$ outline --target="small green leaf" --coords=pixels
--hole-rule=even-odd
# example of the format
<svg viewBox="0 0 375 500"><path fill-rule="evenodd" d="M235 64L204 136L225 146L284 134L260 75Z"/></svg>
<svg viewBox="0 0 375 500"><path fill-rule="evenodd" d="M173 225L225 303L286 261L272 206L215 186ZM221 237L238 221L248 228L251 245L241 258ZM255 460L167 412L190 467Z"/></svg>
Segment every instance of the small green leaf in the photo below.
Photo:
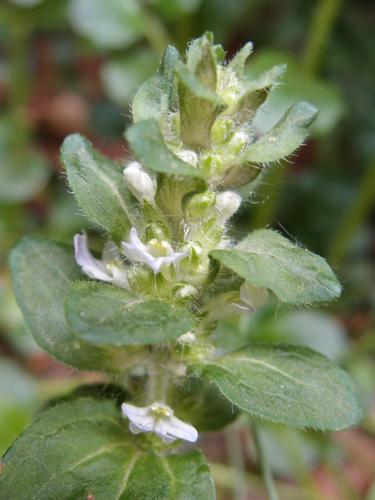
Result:
<svg viewBox="0 0 375 500"><path fill-rule="evenodd" d="M168 46L163 55L158 72L142 84L135 95L132 104L132 114L134 122L154 118L160 121L169 111L177 107L177 94L175 80L175 68L179 58L178 51L172 46Z"/></svg>
<svg viewBox="0 0 375 500"><path fill-rule="evenodd" d="M194 319L191 313L184 308L174 306L157 299L150 300L134 295L122 289L108 285L92 282L75 282L66 303L67 319L70 325L82 339L95 344L118 346L154 344L174 339L192 329L194 325Z"/></svg>
<svg viewBox="0 0 375 500"><path fill-rule="evenodd" d="M98 500L134 500L138 499L153 500L157 498L164 499L202 499L213 500L215 496L213 482L207 465L200 451L193 451L185 454L164 455L157 453L150 449L141 437L131 435L127 429L127 424L121 417L120 410L111 401L83 398L75 401L59 404L41 414L8 451L3 460L3 469L0 478L0 497L6 499L28 500L33 499L53 500L58 499L84 499L91 496Z"/></svg>
<svg viewBox="0 0 375 500"><path fill-rule="evenodd" d="M126 137L133 152L142 165L151 170L162 173L173 175L196 177L202 177L197 169L179 158L169 149L165 143L157 121L153 119L149 119L138 122L129 127L126 133Z"/></svg>
<svg viewBox="0 0 375 500"><path fill-rule="evenodd" d="M276 125L269 131L262 136L247 149L246 156L248 160L257 163L265 163L279 160L286 157L292 153L303 144L308 135L308 128L316 117L318 112L315 107L305 102L300 102L290 107Z"/></svg>
<svg viewBox="0 0 375 500"><path fill-rule="evenodd" d="M66 323L64 308L64 302L72 283L72 278L79 276L79 270L74 261L72 248L46 240L37 238L23 238L11 253L10 262L17 301L22 311L27 326L36 341L42 348L62 362L78 368L90 370L106 370L113 371L115 367L109 350L91 345L78 338Z"/></svg>
<svg viewBox="0 0 375 500"><path fill-rule="evenodd" d="M311 136L325 136L331 132L345 113L346 107L341 90L333 81L305 75L298 60L289 53L280 51L262 50L256 53L246 69L246 74L252 78L256 78L264 71L273 65L287 63L288 70L283 80L283 85L279 86L268 98L266 103L256 117L254 123L255 128L263 131L268 130L280 119L288 108L296 102L305 100L314 105L320 112L311 127Z"/></svg>
<svg viewBox="0 0 375 500"><path fill-rule="evenodd" d="M253 52L253 42L247 42L236 54L233 58L228 64L228 69L233 70L237 77L242 78L244 70L245 65L248 58Z"/></svg>
<svg viewBox="0 0 375 500"><path fill-rule="evenodd" d="M122 174L120 166L116 164L94 150L90 142L78 134L67 136L61 148L61 159L67 171L69 183L76 197L78 203L87 216L95 223L110 233L116 241L123 239L126 235L131 226L135 226L137 218L132 196L126 187Z"/></svg>
<svg viewBox="0 0 375 500"><path fill-rule="evenodd" d="M278 82L280 78L286 71L286 65L277 65L264 73L258 79L247 84L242 94L231 111L231 112L236 113L236 121L240 124L255 116L257 110L265 101L269 93Z"/></svg>
<svg viewBox="0 0 375 500"><path fill-rule="evenodd" d="M209 146L211 139L211 129L215 119L226 107L225 103L209 88L201 83L197 77L187 69L188 68L181 64L177 67L177 72L178 80L181 135L182 141L189 147L195 148Z"/></svg>
<svg viewBox="0 0 375 500"><path fill-rule="evenodd" d="M361 417L361 412L353 384L347 374L324 356L306 347L288 345L254 344L217 359L193 366L192 372L212 382L224 396L241 409L257 417L299 428L308 427L323 430L339 430L357 424Z"/></svg>
<svg viewBox="0 0 375 500"><path fill-rule="evenodd" d="M280 301L292 304L308 304L316 302L324 302L338 297L341 292L341 286L331 269L323 258L296 245L275 231L267 229L255 231L239 243L233 249L223 250L216 250L211 252L211 256L219 261L234 272L256 286L266 288L272 291Z"/></svg>
<svg viewBox="0 0 375 500"><path fill-rule="evenodd" d="M200 82L211 90L216 91L217 81L217 72L216 61L213 48L213 34L208 32L201 37L194 40L189 46L187 54L187 65L190 71L195 74L195 75Z"/></svg>

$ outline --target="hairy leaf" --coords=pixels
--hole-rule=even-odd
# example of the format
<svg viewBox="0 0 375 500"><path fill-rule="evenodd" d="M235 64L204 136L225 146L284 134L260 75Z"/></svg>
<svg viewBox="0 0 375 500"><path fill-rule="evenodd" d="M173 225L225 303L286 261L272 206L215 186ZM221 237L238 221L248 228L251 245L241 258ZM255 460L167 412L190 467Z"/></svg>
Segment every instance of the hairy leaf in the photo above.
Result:
<svg viewBox="0 0 375 500"><path fill-rule="evenodd" d="M66 303L67 319L71 327L86 341L98 344L117 346L155 344L174 339L190 330L194 325L194 320L192 314L184 308L174 306L157 299L148 300L132 294L123 289L100 283L90 282L76 282L73 286Z"/></svg>
<svg viewBox="0 0 375 500"><path fill-rule="evenodd" d="M72 499L84 499L91 496L97 500L173 499L182 498L186 499L203 498L209 500L215 498L213 483L206 463L200 451L193 451L185 454L165 456L150 449L143 440L130 434L127 430L127 423L120 418L120 410L110 401L83 398L75 401L60 404L41 414L5 455L2 474L0 478L0 497L6 499L29 500L38 499L51 500L67 498Z"/></svg>
<svg viewBox="0 0 375 500"><path fill-rule="evenodd" d="M134 201L130 193L127 189L122 174L121 167L94 150L90 142L78 134L67 136L62 146L61 153L62 161L67 171L69 183L76 197L78 203L88 217L95 223L110 233L116 241L123 239L130 227L136 225L137 216L134 206Z"/></svg>
<svg viewBox="0 0 375 500"><path fill-rule="evenodd" d="M10 262L17 301L22 311L27 326L37 343L49 353L60 361L82 369L95 370L114 370L113 361L109 350L91 345L78 338L66 322L64 308L64 302L72 283L72 279L80 274L74 261L72 248L43 239L35 238L23 238L11 253Z"/></svg>
<svg viewBox="0 0 375 500"><path fill-rule="evenodd" d="M163 55L158 72L142 84L135 95L132 104L132 114L134 122L154 118L159 121L163 115L167 115L168 111L177 107L177 94L175 80L175 68L179 58L178 51L172 46L168 46Z"/></svg>
<svg viewBox="0 0 375 500"><path fill-rule="evenodd" d="M126 132L126 137L133 152L142 165L151 170L161 173L165 173L170 175L174 175L196 177L200 177L201 175L198 170L191 165L178 158L167 146L164 140L157 122L154 118L138 122L132 125Z"/></svg>
<svg viewBox="0 0 375 500"><path fill-rule="evenodd" d="M287 345L258 344L254 343L220 358L193 366L192 371L210 381L218 388L220 392L241 409L257 417L288 425L294 427L310 427L322 430L338 430L357 424L362 415L352 382L347 374L326 357L306 347Z"/></svg>
<svg viewBox="0 0 375 500"><path fill-rule="evenodd" d="M264 73L258 79L247 84L242 94L239 98L231 112L236 113L236 120L239 124L244 122L255 116L257 110L265 101L269 93L278 82L280 78L284 73L286 69L286 65L277 65Z"/></svg>
<svg viewBox="0 0 375 500"><path fill-rule="evenodd" d="M247 159L256 163L265 163L279 160L286 157L292 153L303 144L308 135L308 128L312 123L316 117L318 112L315 107L305 102L300 102L290 107L276 125L248 148L246 155Z"/></svg>
<svg viewBox="0 0 375 500"><path fill-rule="evenodd" d="M267 229L256 230L239 243L233 249L217 250L210 252L212 256L234 272L256 286L266 288L272 291L280 301L292 304L307 304L327 301L339 296L341 292L341 286L331 269L323 258L296 245L275 231Z"/></svg>

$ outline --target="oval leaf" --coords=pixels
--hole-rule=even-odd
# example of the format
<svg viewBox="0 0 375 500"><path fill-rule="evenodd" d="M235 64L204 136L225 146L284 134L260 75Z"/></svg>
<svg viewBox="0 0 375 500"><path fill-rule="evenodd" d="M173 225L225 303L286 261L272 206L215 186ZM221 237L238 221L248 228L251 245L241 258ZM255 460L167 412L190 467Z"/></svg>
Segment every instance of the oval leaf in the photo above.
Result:
<svg viewBox="0 0 375 500"><path fill-rule="evenodd" d="M192 372L203 376L214 384L230 401L241 409L257 417L299 428L308 427L321 430L338 430L357 424L361 417L361 413L352 382L346 373L324 356L308 348L288 345L252 344L244 348L212 361L192 367Z"/></svg>
<svg viewBox="0 0 375 500"><path fill-rule="evenodd" d="M296 245L275 231L267 229L255 231L243 240L232 249L224 250L216 250L211 253L212 256L234 272L256 286L266 288L272 291L280 301L296 305L327 301L339 296L341 292L341 286L331 269L323 258Z"/></svg>
<svg viewBox="0 0 375 500"><path fill-rule="evenodd" d="M75 282L66 303L67 319L72 328L77 332L80 337L91 343L118 346L155 344L174 339L187 332L194 327L194 319L191 313L184 308L174 306L159 300L148 300L130 293L123 289L95 282Z"/></svg>
<svg viewBox="0 0 375 500"><path fill-rule="evenodd" d="M0 479L0 498L21 500L40 499L50 500L59 499L87 498L92 496L96 500L122 499L134 500L139 499L152 500L156 498L182 498L187 499L202 498L210 500L215 498L214 488L207 464L199 451L194 451L186 454L165 456L148 449L142 438L131 435L127 430L127 424L120 418L120 410L110 401L100 401L90 398L84 398L71 402L59 404L40 415L6 454ZM143 443L142 448L137 445Z"/></svg>
<svg viewBox="0 0 375 500"><path fill-rule="evenodd" d="M306 102L299 102L288 109L284 115L276 125L248 148L246 155L247 160L257 163L265 163L279 160L288 156L301 146L304 142L308 135L309 127L316 117L318 112L315 107Z"/></svg>
<svg viewBox="0 0 375 500"><path fill-rule="evenodd" d="M67 172L69 183L81 208L90 219L112 235L116 241L123 239L127 234L130 227L136 225L137 218L133 199L125 184L120 166L98 153L86 139L78 134L67 136L62 146L61 158Z"/></svg>
<svg viewBox="0 0 375 500"><path fill-rule="evenodd" d="M191 165L178 158L166 145L157 121L155 119L141 120L129 127L126 133L126 138L136 158L147 168L156 172L182 176L201 177L199 171Z"/></svg>
<svg viewBox="0 0 375 500"><path fill-rule="evenodd" d="M82 369L95 370L114 370L113 362L109 351L101 347L96 347L78 338L66 323L64 308L64 301L70 289L73 278L80 274L73 257L73 250L68 247L47 240L36 238L23 238L11 253L10 262L17 301L22 311L26 325L38 344L50 354L62 362Z"/></svg>

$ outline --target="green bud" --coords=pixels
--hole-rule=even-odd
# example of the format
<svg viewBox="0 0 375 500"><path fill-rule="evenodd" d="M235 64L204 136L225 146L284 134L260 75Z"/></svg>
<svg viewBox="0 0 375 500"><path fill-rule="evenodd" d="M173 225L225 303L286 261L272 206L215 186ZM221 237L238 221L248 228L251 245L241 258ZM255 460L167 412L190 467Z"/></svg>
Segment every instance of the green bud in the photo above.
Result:
<svg viewBox="0 0 375 500"><path fill-rule="evenodd" d="M233 133L234 129L234 123L232 119L226 118L217 119L213 125L211 133L212 140L217 143L224 143L228 141L231 137Z"/></svg>
<svg viewBox="0 0 375 500"><path fill-rule="evenodd" d="M208 190L204 192L196 194L191 196L185 207L185 215L187 219L199 219L204 217L212 206L215 204L216 196L213 191Z"/></svg>
<svg viewBox="0 0 375 500"><path fill-rule="evenodd" d="M222 161L220 155L214 154L207 154L201 158L201 167L205 175L209 178L213 178L220 177L222 173L222 167L223 169Z"/></svg>

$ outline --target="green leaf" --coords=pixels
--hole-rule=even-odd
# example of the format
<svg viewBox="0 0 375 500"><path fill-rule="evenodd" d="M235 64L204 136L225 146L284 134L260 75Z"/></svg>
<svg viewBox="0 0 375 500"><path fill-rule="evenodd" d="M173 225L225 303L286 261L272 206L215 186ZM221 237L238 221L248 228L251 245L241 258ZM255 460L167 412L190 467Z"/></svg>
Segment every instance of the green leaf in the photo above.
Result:
<svg viewBox="0 0 375 500"><path fill-rule="evenodd" d="M211 256L219 261L234 272L256 286L266 288L272 291L280 301L292 304L308 304L316 302L324 302L338 297L341 292L341 286L331 269L323 258L296 245L275 231L267 229L256 230L239 243L233 249L223 250L216 250L211 252Z"/></svg>
<svg viewBox="0 0 375 500"><path fill-rule="evenodd" d="M247 42L236 54L233 58L228 64L228 69L232 70L237 76L237 77L242 78L246 62L249 57L253 51L253 42Z"/></svg>
<svg viewBox="0 0 375 500"><path fill-rule="evenodd" d="M100 0L71 0L68 12L70 21L74 29L81 34L87 37L97 46L104 49L115 48L119 48L123 49L134 42L142 36L142 31L144 23L140 7L135 0L128 0L125 2L118 2L118 0L108 0L104 3Z"/></svg>
<svg viewBox="0 0 375 500"><path fill-rule="evenodd" d="M156 299L149 300L132 294L125 290L109 285L92 282L75 282L66 303L67 319L72 328L86 341L96 344L119 346L154 344L160 343L176 338L192 329L194 325L194 319L191 313L185 308L177 307Z"/></svg>
<svg viewBox="0 0 375 500"><path fill-rule="evenodd" d="M178 80L181 136L182 140L187 146L195 148L206 147L210 144L211 138L211 129L215 119L226 107L225 103L209 88L202 84L196 76L187 69L184 65L180 64L177 68L177 74Z"/></svg>
<svg viewBox="0 0 375 500"><path fill-rule="evenodd" d="M87 216L95 223L111 234L116 241L123 239L127 234L131 226L135 226L137 219L134 204L134 199L127 189L119 166L94 150L90 142L78 134L67 136L61 148L61 159L67 171L69 183L76 197L78 203Z"/></svg>
<svg viewBox="0 0 375 500"><path fill-rule="evenodd" d="M217 359L193 366L192 372L212 382L224 396L241 409L257 417L299 428L308 427L323 430L338 430L357 424L361 417L361 413L353 384L347 374L324 356L306 347L288 345L254 344Z"/></svg>
<svg viewBox="0 0 375 500"><path fill-rule="evenodd" d="M165 143L157 121L153 119L149 119L138 122L129 127L126 133L126 137L132 150L137 158L143 166L153 171L173 175L196 177L202 177L197 169L179 158L169 149Z"/></svg>
<svg viewBox="0 0 375 500"><path fill-rule="evenodd" d="M255 116L257 109L264 103L273 87L277 84L279 80L286 70L286 65L278 65L263 73L258 79L247 84L242 94L239 98L231 112L235 113L237 123L240 124Z"/></svg>
<svg viewBox="0 0 375 500"><path fill-rule="evenodd" d="M252 58L246 70L247 75L255 79L263 72L273 65L287 63L288 70L283 80L283 84L279 87L268 97L267 102L256 116L254 123L256 128L264 131L270 129L283 115L290 106L298 101L307 101L314 105L320 112L311 127L311 135L316 136L325 136L331 132L345 113L346 109L341 90L332 81L304 75L296 58L285 52L265 50L258 51Z"/></svg>
<svg viewBox="0 0 375 500"><path fill-rule="evenodd" d="M189 499L200 498L210 500L215 498L213 482L203 456L198 450L181 455L164 455L149 449L141 437L131 435L127 429L127 423L121 418L120 410L110 401L100 401L90 398L83 398L72 402L64 402L41 414L17 441L4 457L2 474L0 478L0 497L21 500L42 499L46 500L65 499L84 499L91 495L97 500L176 499Z"/></svg>
<svg viewBox="0 0 375 500"><path fill-rule="evenodd" d="M12 252L10 258L10 263L17 301L22 311L26 325L36 341L43 349L63 363L83 369L92 370L107 370L112 371L116 369L113 358L117 353L112 353L102 347L96 347L78 338L66 323L64 308L64 302L72 283L72 278L79 276L79 270L75 263L73 256L73 249L44 239L34 238L23 238Z"/></svg>
<svg viewBox="0 0 375 500"><path fill-rule="evenodd" d="M213 37L212 33L208 32L202 36L192 41L192 42L189 46L187 53L187 65L189 69L197 78L200 82L211 90L216 91L217 81L217 70L215 57L213 47Z"/></svg>
<svg viewBox="0 0 375 500"><path fill-rule="evenodd" d="M177 108L177 94L175 80L175 68L179 58L178 51L172 46L168 46L163 55L158 72L142 84L135 95L132 104L132 114L134 122L145 120L151 118L156 118L159 122L164 115L168 115L168 111ZM168 116L164 117L168 120Z"/></svg>
<svg viewBox="0 0 375 500"><path fill-rule="evenodd" d="M264 163L279 160L286 157L292 153L303 144L308 135L308 128L314 120L318 113L317 109L308 103L304 102L299 102L289 108L281 119L273 128L263 135L254 143L250 145L246 153L246 158L250 161L257 163Z"/></svg>
<svg viewBox="0 0 375 500"><path fill-rule="evenodd" d="M101 67L101 75L105 90L109 97L122 106L128 105L135 92L144 80L150 77L156 68L157 64L157 60L155 54L149 49L142 48L132 52L124 57L110 60Z"/></svg>

